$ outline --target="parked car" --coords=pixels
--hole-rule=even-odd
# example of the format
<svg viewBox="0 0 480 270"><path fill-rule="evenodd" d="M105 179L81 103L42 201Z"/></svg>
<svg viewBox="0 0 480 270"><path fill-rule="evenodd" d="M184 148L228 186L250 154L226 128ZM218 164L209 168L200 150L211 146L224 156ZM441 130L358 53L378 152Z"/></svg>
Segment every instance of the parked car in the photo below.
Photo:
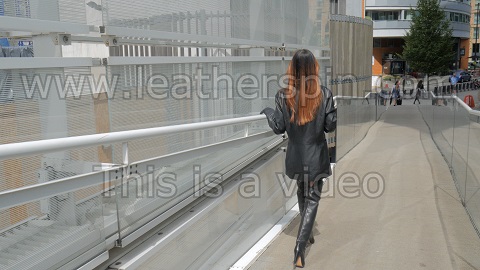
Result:
<svg viewBox="0 0 480 270"><path fill-rule="evenodd" d="M459 83L467 82L471 81L472 77L472 75L470 73L463 70L457 70L456 73L455 73Z"/></svg>
<svg viewBox="0 0 480 270"><path fill-rule="evenodd" d="M468 65L468 70L480 69L478 68L480 68L480 64L477 63L477 64L473 62L469 62Z"/></svg>

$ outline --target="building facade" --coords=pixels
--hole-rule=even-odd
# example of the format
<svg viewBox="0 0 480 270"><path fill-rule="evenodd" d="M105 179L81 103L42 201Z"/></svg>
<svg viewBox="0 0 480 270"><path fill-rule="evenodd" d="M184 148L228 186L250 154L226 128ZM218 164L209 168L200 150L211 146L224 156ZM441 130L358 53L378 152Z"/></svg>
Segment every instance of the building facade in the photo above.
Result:
<svg viewBox="0 0 480 270"><path fill-rule="evenodd" d="M330 0L330 10L333 15L345 15L363 18L365 13L364 10L365 4L365 0Z"/></svg>
<svg viewBox="0 0 480 270"><path fill-rule="evenodd" d="M473 68L474 66L473 64L479 62L477 57L479 57L480 56L478 43L479 43L480 36L478 32L478 25L480 22L480 1L474 0L472 0L471 3L471 11L472 9L470 22L471 26L471 30L469 56L469 62L473 65L469 65L469 68Z"/></svg>
<svg viewBox="0 0 480 270"><path fill-rule="evenodd" d="M410 27L412 16L411 8L415 8L417 4L418 0L365 0L365 16L374 22L373 39L372 73L375 77L384 74L403 74L408 71L405 62L398 59L398 54L403 51L404 37ZM440 0L440 7L444 9L445 13L445 17L449 20L453 31L454 45L453 49L456 53L456 57L452 60L451 69L468 69L468 53L470 49L470 31L471 1L467 0Z"/></svg>

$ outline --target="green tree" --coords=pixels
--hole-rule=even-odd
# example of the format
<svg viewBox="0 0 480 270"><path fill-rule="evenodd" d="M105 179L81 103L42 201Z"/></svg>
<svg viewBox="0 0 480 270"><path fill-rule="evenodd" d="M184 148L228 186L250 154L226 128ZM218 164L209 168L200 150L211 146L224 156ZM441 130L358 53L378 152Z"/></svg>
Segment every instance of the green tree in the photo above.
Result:
<svg viewBox="0 0 480 270"><path fill-rule="evenodd" d="M452 31L449 20L446 18L444 10L440 7L438 0L418 0L417 9L415 10L411 9L412 17L411 26L405 37L405 43L401 57L408 62L409 66L415 70L424 73L428 76L434 73L448 71L448 68L451 63L454 56L453 47ZM429 85L427 80L427 90Z"/></svg>

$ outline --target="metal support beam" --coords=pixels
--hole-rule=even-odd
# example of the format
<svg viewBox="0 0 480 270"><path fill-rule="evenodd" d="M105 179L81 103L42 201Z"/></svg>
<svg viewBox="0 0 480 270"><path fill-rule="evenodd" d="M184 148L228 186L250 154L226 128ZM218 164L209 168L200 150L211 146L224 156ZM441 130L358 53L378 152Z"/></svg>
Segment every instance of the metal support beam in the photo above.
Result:
<svg viewBox="0 0 480 270"><path fill-rule="evenodd" d="M269 42L258 40L239 39L237 38L220 37L205 35L201 35L178 33L163 31L149 30L121 27L109 26L102 27L103 34L120 37L132 37L162 40L191 41L189 42L202 42L210 44L244 45L250 47L266 48L275 47L290 50L294 50L303 48L313 50L331 50L327 47L323 47L307 46L299 44L286 44L275 42Z"/></svg>
<svg viewBox="0 0 480 270"><path fill-rule="evenodd" d="M282 57L216 57L179 57L159 56L154 57L110 57L106 60L109 66L127 65L143 65L166 64L175 64L198 63L209 63L250 62L282 61ZM289 59L286 59L291 61L291 56Z"/></svg>
<svg viewBox="0 0 480 270"><path fill-rule="evenodd" d="M48 68L56 68L79 67L87 67L100 66L100 59L83 57L71 57L67 58L59 57L39 57L21 58L15 57L17 58L2 58L2 61L0 61L0 69L25 69Z"/></svg>
<svg viewBox="0 0 480 270"><path fill-rule="evenodd" d="M0 31L20 31L34 33L58 33L81 34L90 34L90 26L81 24L56 21L42 20L26 18L4 16L0 16Z"/></svg>

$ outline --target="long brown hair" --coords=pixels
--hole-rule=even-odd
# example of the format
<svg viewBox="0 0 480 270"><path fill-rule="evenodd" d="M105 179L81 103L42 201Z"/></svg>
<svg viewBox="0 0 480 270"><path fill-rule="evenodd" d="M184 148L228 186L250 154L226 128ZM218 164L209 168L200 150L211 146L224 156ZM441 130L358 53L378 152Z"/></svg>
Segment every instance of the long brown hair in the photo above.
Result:
<svg viewBox="0 0 480 270"><path fill-rule="evenodd" d="M296 51L287 69L288 83L288 88L285 90L286 94L286 103L291 113L290 122L295 123L298 125L303 125L313 120L322 101L322 92L320 88L319 73L319 65L313 54L309 50L303 49Z"/></svg>

